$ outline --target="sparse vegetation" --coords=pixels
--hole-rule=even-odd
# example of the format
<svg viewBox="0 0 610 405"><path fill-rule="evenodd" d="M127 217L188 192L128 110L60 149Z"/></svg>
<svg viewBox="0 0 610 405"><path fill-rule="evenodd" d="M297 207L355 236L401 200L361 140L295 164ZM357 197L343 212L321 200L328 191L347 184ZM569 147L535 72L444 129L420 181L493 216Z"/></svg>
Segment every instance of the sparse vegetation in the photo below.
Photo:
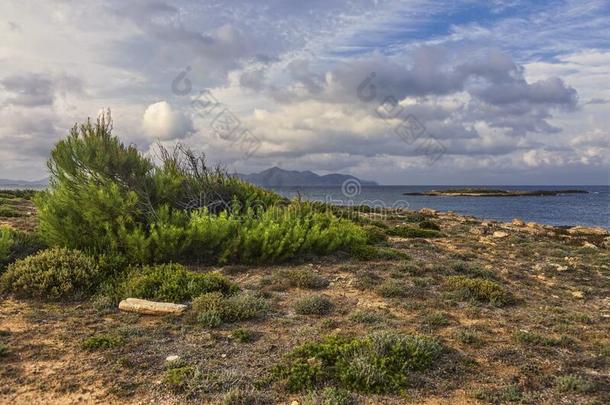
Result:
<svg viewBox="0 0 610 405"><path fill-rule="evenodd" d="M379 295L385 298L396 298L407 297L409 294L409 289L403 282L396 280L388 279L383 282L377 286L376 291Z"/></svg>
<svg viewBox="0 0 610 405"><path fill-rule="evenodd" d="M594 388L594 384L581 377L577 375L567 375L563 376L556 377L555 382L555 386L560 392L569 393L575 393L582 394L586 393L590 391Z"/></svg>
<svg viewBox="0 0 610 405"><path fill-rule="evenodd" d="M329 283L328 279L317 274L310 268L296 268L273 272L270 278L265 278L260 282L264 285L274 290L282 291L291 288L314 289L321 289L327 287Z"/></svg>

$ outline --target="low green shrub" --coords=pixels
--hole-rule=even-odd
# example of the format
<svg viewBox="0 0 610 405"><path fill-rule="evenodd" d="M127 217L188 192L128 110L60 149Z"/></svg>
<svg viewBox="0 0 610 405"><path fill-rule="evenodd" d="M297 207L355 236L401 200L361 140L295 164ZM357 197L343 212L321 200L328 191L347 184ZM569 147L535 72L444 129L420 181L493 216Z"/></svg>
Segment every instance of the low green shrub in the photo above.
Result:
<svg viewBox="0 0 610 405"><path fill-rule="evenodd" d="M21 217L27 215L23 212L12 206L4 205L0 205L0 217L10 218Z"/></svg>
<svg viewBox="0 0 610 405"><path fill-rule="evenodd" d="M377 286L376 291L379 295L385 298L396 298L407 297L409 294L409 290L407 286L402 282L397 280L389 279L383 282Z"/></svg>
<svg viewBox="0 0 610 405"><path fill-rule="evenodd" d="M268 310L268 306L265 300L261 297L252 293L243 293L230 296L224 296L219 292L212 292L199 295L192 303L192 309L196 316L199 322L208 327L216 327L223 323L230 323L259 318L265 315Z"/></svg>
<svg viewBox="0 0 610 405"><path fill-rule="evenodd" d="M478 346L483 342L479 336L476 332L463 329L459 329L454 335L456 339L462 343L475 346Z"/></svg>
<svg viewBox="0 0 610 405"><path fill-rule="evenodd" d="M13 229L7 226L0 226L0 275L8 265L8 264L36 253L46 247L36 233L28 233Z"/></svg>
<svg viewBox="0 0 610 405"><path fill-rule="evenodd" d="M442 234L436 230L415 228L408 226L401 225L389 229L385 232L389 236L394 236L406 238L433 238L442 236Z"/></svg>
<svg viewBox="0 0 610 405"><path fill-rule="evenodd" d="M334 306L331 300L327 297L323 295L309 295L300 299L295 302L294 307L296 313L302 315L324 315L329 314L332 310Z"/></svg>
<svg viewBox="0 0 610 405"><path fill-rule="evenodd" d="M534 332L523 330L519 330L513 334L513 338L519 342L524 344L540 346L567 346L573 341L569 337L565 336L558 338L547 336Z"/></svg>
<svg viewBox="0 0 610 405"><path fill-rule="evenodd" d="M374 225L366 225L362 227L366 233L367 243L371 244L375 244L383 242L387 240L387 237L385 229Z"/></svg>
<svg viewBox="0 0 610 405"><path fill-rule="evenodd" d="M330 284L328 279L315 273L311 268L298 268L294 269L288 269L274 272L269 278L264 278L261 283L274 290L283 291L289 288L320 289L327 287Z"/></svg>
<svg viewBox="0 0 610 405"><path fill-rule="evenodd" d="M238 388L234 388L225 394L222 399L221 405L271 405L273 402L267 395L261 392L252 389L246 390Z"/></svg>
<svg viewBox="0 0 610 405"><path fill-rule="evenodd" d="M170 368L166 370L163 381L170 390L177 393L183 391L196 376L197 372L197 368L193 366L189 365L183 366Z"/></svg>
<svg viewBox="0 0 610 405"><path fill-rule="evenodd" d="M69 299L80 299L92 294L102 277L101 272L95 260L78 251L60 248L53 248L17 261L9 265L6 271L0 278L0 291L21 297L42 298L50 300Z"/></svg>
<svg viewBox="0 0 610 405"><path fill-rule="evenodd" d="M583 378L577 375L566 375L556 377L555 382L555 386L558 391L566 393L577 393L581 394L586 393L590 391L594 388L594 384Z"/></svg>
<svg viewBox="0 0 610 405"><path fill-rule="evenodd" d="M443 327L449 325L450 321L447 315L443 313L438 312L436 313L432 313L425 315L422 321L422 326L427 329L435 329Z"/></svg>
<svg viewBox="0 0 610 405"><path fill-rule="evenodd" d="M251 342L255 340L256 335L252 330L246 329L241 329L241 328L235 330L231 332L231 336L238 341L242 343L247 343Z"/></svg>
<svg viewBox="0 0 610 405"><path fill-rule="evenodd" d="M0 358L3 357L7 356L9 352L8 346L6 344L0 343Z"/></svg>
<svg viewBox="0 0 610 405"><path fill-rule="evenodd" d="M358 402L354 395L347 390L334 387L326 387L323 389L310 392L303 398L302 405L354 405Z"/></svg>
<svg viewBox="0 0 610 405"><path fill-rule="evenodd" d="M349 315L349 319L354 322L365 324L376 324L384 322L386 319L386 315L382 313L377 311L365 310L357 310Z"/></svg>
<svg viewBox="0 0 610 405"><path fill-rule="evenodd" d="M124 342L121 337L107 334L101 334L89 337L83 340L82 345L83 349L91 351L96 350L103 350L121 346Z"/></svg>
<svg viewBox="0 0 610 405"><path fill-rule="evenodd" d="M388 332L378 332L362 338L353 338L330 336L319 342L305 344L296 348L287 355L283 362L276 366L273 371L273 377L283 380L291 391L297 391L331 383L345 389L366 393L393 393L402 391L407 387L409 371L422 371L430 367L441 354L442 346L434 340L424 337L399 334Z"/></svg>
<svg viewBox="0 0 610 405"><path fill-rule="evenodd" d="M184 302L189 301L205 293L216 292L227 295L238 291L238 287L227 278L218 273L200 273L187 270L184 266L177 264L163 264L165 265L145 266L140 268L136 267L129 270L128 274L118 287L122 298L129 297L149 299L172 302Z"/></svg>
<svg viewBox="0 0 610 405"><path fill-rule="evenodd" d="M429 220L425 220L420 222L419 222L418 226L422 229L426 229L440 231L441 229L439 225Z"/></svg>
<svg viewBox="0 0 610 405"><path fill-rule="evenodd" d="M403 259L407 260L411 257L406 253L392 248L386 247L374 246L359 244L354 246L350 250L351 254L358 259L366 261L371 260L398 260Z"/></svg>
<svg viewBox="0 0 610 405"><path fill-rule="evenodd" d="M506 305L512 302L512 296L498 284L490 280L479 278L470 278L463 276L450 276L446 278L444 285L447 289L457 294L459 298L469 300L487 303L498 306Z"/></svg>

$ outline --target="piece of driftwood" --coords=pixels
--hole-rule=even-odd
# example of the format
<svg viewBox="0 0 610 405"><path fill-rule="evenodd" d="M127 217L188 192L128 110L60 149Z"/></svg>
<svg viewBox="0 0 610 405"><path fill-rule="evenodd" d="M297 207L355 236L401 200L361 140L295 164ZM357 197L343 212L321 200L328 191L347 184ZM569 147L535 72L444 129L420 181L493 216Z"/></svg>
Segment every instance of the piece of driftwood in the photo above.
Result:
<svg viewBox="0 0 610 405"><path fill-rule="evenodd" d="M142 299L132 298L123 299L119 304L119 309L128 312L133 312L150 315L158 315L173 314L180 315L185 311L187 307L186 305L162 302L156 302Z"/></svg>

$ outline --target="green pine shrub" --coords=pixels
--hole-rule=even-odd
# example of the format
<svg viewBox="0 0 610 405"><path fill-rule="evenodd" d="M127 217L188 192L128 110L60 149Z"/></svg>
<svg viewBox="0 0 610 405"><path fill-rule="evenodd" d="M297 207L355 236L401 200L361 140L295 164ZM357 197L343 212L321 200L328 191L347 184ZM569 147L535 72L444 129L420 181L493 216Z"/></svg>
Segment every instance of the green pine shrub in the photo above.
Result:
<svg viewBox="0 0 610 405"><path fill-rule="evenodd" d="M83 348L88 351L109 349L121 346L124 342L121 337L108 334L99 334L97 335L91 336L83 340L82 345Z"/></svg>
<svg viewBox="0 0 610 405"><path fill-rule="evenodd" d="M328 336L320 342L307 343L292 350L280 364L276 365L272 373L274 378L284 381L290 391L299 391L305 389L312 389L323 384L332 384L341 388L364 393L396 393L406 389L410 372L427 370L441 354L442 348L438 342L430 338L406 335L389 332L377 332L361 338L352 338L336 336Z"/></svg>
<svg viewBox="0 0 610 405"><path fill-rule="evenodd" d="M6 271L0 278L0 290L6 293L11 293L16 296L54 300L66 299L71 300L78 300L91 294L103 276L95 260L78 251L62 248L52 248L17 261L9 265Z"/></svg>
<svg viewBox="0 0 610 405"><path fill-rule="evenodd" d="M192 305L192 310L196 314L197 320L205 326L210 327L216 327L224 323L230 323L259 318L265 315L268 310L268 306L265 300L261 297L252 293L243 293L230 296L224 296L219 292L209 292L201 295L193 300Z"/></svg>
<svg viewBox="0 0 610 405"><path fill-rule="evenodd" d="M190 271L180 264L166 264L153 266L135 267L129 270L127 276L119 282L118 290L122 298L131 297L170 302L183 302L190 301L199 296L206 293L217 292L222 295L229 295L239 291L237 286L219 273L201 273Z"/></svg>

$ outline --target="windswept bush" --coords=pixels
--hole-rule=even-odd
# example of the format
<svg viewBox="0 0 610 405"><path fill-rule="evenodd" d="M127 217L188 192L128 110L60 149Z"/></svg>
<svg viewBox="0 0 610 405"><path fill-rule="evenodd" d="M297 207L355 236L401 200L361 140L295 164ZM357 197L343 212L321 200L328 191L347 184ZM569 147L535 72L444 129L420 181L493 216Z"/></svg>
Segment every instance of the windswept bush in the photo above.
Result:
<svg viewBox="0 0 610 405"><path fill-rule="evenodd" d="M267 312L268 306L263 298L251 293L243 293L227 297L218 292L212 292L203 294L195 299L192 304L192 308L196 315L199 322L208 327L214 327L218 326L224 322L229 323L258 318L263 316Z"/></svg>
<svg viewBox="0 0 610 405"><path fill-rule="evenodd" d="M378 332L362 338L351 338L332 336L326 338L320 342L308 343L298 347L288 354L282 363L276 366L273 372L275 378L283 380L291 391L297 391L314 388L323 384L331 383L346 389L367 393L389 393L398 392L406 388L410 372L426 370L438 358L442 350L441 345L434 340L425 337L404 335L388 332Z"/></svg>
<svg viewBox="0 0 610 405"><path fill-rule="evenodd" d="M67 299L80 299L92 293L101 278L101 273L95 260L78 251L62 248L53 248L17 261L8 266L7 270L0 278L0 291L10 293L20 297L37 298L52 300Z"/></svg>
<svg viewBox="0 0 610 405"><path fill-rule="evenodd" d="M123 145L113 134L110 115L99 117L96 125L91 122L72 128L70 135L55 146L48 164L51 173L49 189L35 198L39 213L41 233L49 244L78 249L94 255L120 255L130 263L143 264L177 261L261 263L286 260L302 253L323 254L365 242L366 238L361 228L349 220L337 218L330 210L322 211L312 204L297 202L290 204L282 197L231 176L219 168L208 168L203 157L179 145L172 152L160 147L160 166L139 154L135 147Z"/></svg>

